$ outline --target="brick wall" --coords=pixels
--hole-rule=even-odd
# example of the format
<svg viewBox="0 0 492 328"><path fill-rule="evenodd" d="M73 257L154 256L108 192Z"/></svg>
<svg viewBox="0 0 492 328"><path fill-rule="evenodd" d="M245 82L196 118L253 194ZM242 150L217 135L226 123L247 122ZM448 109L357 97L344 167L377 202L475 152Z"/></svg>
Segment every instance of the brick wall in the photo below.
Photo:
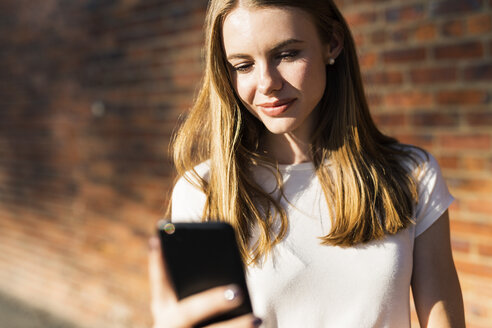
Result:
<svg viewBox="0 0 492 328"><path fill-rule="evenodd" d="M149 327L150 323L147 271L147 238L153 231L153 224L162 214L174 173L167 156L169 140L180 114L189 107L200 75L200 51L205 1L121 1L3 0L0 6L0 291L88 327Z"/></svg>
<svg viewBox="0 0 492 328"><path fill-rule="evenodd" d="M167 157L168 142L179 116L189 107L200 75L200 47L203 41L202 28L206 0L100 0L48 1L6 0L0 2L0 291L86 327L144 327L149 325L146 261L146 240L153 230L153 223L162 213L174 173ZM492 111L492 0L338 0L359 45L360 57L373 114L382 130L407 142L425 147L437 157L452 192L457 199L450 210L454 255L463 288L468 327L486 327L492 318Z"/></svg>

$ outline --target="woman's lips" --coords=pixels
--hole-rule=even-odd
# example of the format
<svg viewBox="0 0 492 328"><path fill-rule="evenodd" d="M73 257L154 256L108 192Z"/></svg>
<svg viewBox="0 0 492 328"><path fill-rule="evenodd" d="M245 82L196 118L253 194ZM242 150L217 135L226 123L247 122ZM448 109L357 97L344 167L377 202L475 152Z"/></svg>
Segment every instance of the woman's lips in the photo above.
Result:
<svg viewBox="0 0 492 328"><path fill-rule="evenodd" d="M259 108L265 115L274 117L280 115L285 112L296 99L295 98L291 98L289 99L285 99L272 102L264 103L256 105L259 107Z"/></svg>

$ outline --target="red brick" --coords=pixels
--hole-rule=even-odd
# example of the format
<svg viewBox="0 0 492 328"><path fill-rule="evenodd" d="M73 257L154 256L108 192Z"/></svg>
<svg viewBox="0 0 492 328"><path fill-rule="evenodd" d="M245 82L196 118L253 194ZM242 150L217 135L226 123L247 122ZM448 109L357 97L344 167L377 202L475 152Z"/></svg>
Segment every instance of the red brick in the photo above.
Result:
<svg viewBox="0 0 492 328"><path fill-rule="evenodd" d="M363 12L359 13L346 14L345 19L350 26L353 27L357 27L362 26L373 23L377 20L377 16L375 12Z"/></svg>
<svg viewBox="0 0 492 328"><path fill-rule="evenodd" d="M455 113L437 113L433 112L431 113L425 112L419 113L414 111L411 115L411 120L412 126L438 127L449 127L458 126L459 122L459 116Z"/></svg>
<svg viewBox="0 0 492 328"><path fill-rule="evenodd" d="M458 271L464 273L473 275L479 277L488 277L488 278L492 277L492 265L490 265L483 263L475 263L471 261L467 260L455 259L455 264Z"/></svg>
<svg viewBox="0 0 492 328"><path fill-rule="evenodd" d="M365 42L365 35L364 33L356 32L351 33L353 34L354 41L356 45L358 48L362 46Z"/></svg>
<svg viewBox="0 0 492 328"><path fill-rule="evenodd" d="M492 224L481 223L477 222L471 222L459 220L451 220L450 223L451 235L467 235L471 236L482 237L486 239L492 236Z"/></svg>
<svg viewBox="0 0 492 328"><path fill-rule="evenodd" d="M492 80L492 63L482 63L484 64L480 64L466 67L464 71L464 79L467 81L485 81Z"/></svg>
<svg viewBox="0 0 492 328"><path fill-rule="evenodd" d="M448 15L453 14L462 15L468 12L474 12L478 11L482 8L483 2L482 0L466 0L468 1L460 0L440 0L430 2L430 12L431 16L437 16Z"/></svg>
<svg viewBox="0 0 492 328"><path fill-rule="evenodd" d="M377 125L383 126L387 126L392 128L405 126L407 123L406 115L401 113L380 113L378 114L374 114L373 117Z"/></svg>
<svg viewBox="0 0 492 328"><path fill-rule="evenodd" d="M446 155L448 156L436 156L436 158L441 168L446 169L457 169L458 167L458 157L456 156L450 156Z"/></svg>
<svg viewBox="0 0 492 328"><path fill-rule="evenodd" d="M376 106L380 106L382 103L382 99L381 95L377 93L371 92L372 93L368 93L366 97L370 107Z"/></svg>
<svg viewBox="0 0 492 328"><path fill-rule="evenodd" d="M426 49L427 48L421 47L417 48L413 48L403 49L391 50L383 52L383 59L385 63L396 63L417 62L422 61L426 59L427 56Z"/></svg>
<svg viewBox="0 0 492 328"><path fill-rule="evenodd" d="M481 15L470 16L472 17L467 17L466 21L467 29L468 34L473 35L488 33L492 31L492 16L489 14L479 14Z"/></svg>
<svg viewBox="0 0 492 328"><path fill-rule="evenodd" d="M465 33L465 25L463 21L461 20L451 20L446 22L442 25L441 32L444 36L459 37L464 35Z"/></svg>
<svg viewBox="0 0 492 328"><path fill-rule="evenodd" d="M376 30L371 34L370 39L372 43L372 44L377 45L383 44L387 40L388 36L388 34L386 30Z"/></svg>
<svg viewBox="0 0 492 328"><path fill-rule="evenodd" d="M376 53L372 52L369 52L365 53L361 53L359 56L359 61L361 68L366 69L374 67L377 62L378 58L378 56Z"/></svg>
<svg viewBox="0 0 492 328"><path fill-rule="evenodd" d="M491 136L486 134L481 134L463 135L453 134L451 135L444 135L439 138L441 146L447 149L475 150L489 150L492 144L491 140Z"/></svg>
<svg viewBox="0 0 492 328"><path fill-rule="evenodd" d="M433 135L429 134L408 134L395 132L394 135L399 141L403 143L415 145L426 149L431 149L433 146L434 141L435 137Z"/></svg>
<svg viewBox="0 0 492 328"><path fill-rule="evenodd" d="M192 87L196 86L202 76L202 74L198 73L185 74L176 72L173 77L173 81L175 85L175 86L182 87L188 87L186 86Z"/></svg>
<svg viewBox="0 0 492 328"><path fill-rule="evenodd" d="M468 201L468 207L470 211L483 214L492 215L492 200L491 202L492 196L492 187L490 190L490 197L481 199L482 200L472 200Z"/></svg>
<svg viewBox="0 0 492 328"><path fill-rule="evenodd" d="M437 32L437 28L435 24L424 24L420 25L418 26L413 33L415 39L421 41L426 41L433 40L436 38Z"/></svg>
<svg viewBox="0 0 492 328"><path fill-rule="evenodd" d="M487 195L492 193L492 179L479 178L481 179L466 177L468 178L454 177L452 176L447 179L449 186L454 190L462 192L460 193L465 193L472 194L477 197Z"/></svg>
<svg viewBox="0 0 492 328"><path fill-rule="evenodd" d="M479 158L470 156L466 156L461 158L461 167L465 170L469 172L476 171L485 171L487 164L487 162L485 158ZM492 183L489 183L490 189L491 194L492 192Z"/></svg>
<svg viewBox="0 0 492 328"><path fill-rule="evenodd" d="M478 250L479 254L483 256L492 257L492 244L490 244L480 243L478 246Z"/></svg>
<svg viewBox="0 0 492 328"><path fill-rule="evenodd" d="M482 126L486 127L488 126L492 126L492 113L490 112L482 112L480 113L467 113L465 117L468 124L475 127Z"/></svg>
<svg viewBox="0 0 492 328"><path fill-rule="evenodd" d="M435 47L433 52L436 59L467 59L478 58L482 57L484 53L484 49L483 44L479 42L474 41L472 42L466 42Z"/></svg>
<svg viewBox="0 0 492 328"><path fill-rule="evenodd" d="M393 31L393 32L389 34L391 40L395 42L402 43L404 43L408 41L410 37L411 32L410 29L406 28L400 28L402 29L397 29Z"/></svg>
<svg viewBox="0 0 492 328"><path fill-rule="evenodd" d="M398 92L390 93L386 94L383 98L383 103L386 107L399 108L416 108L428 107L434 104L433 97L432 93L428 92L420 91L406 91L404 92Z"/></svg>
<svg viewBox="0 0 492 328"><path fill-rule="evenodd" d="M403 81L403 76L401 72L384 70L386 71L379 72L375 72L367 73L363 75L364 79L364 82L369 85L372 84L380 84L384 85L389 84L401 84Z"/></svg>
<svg viewBox="0 0 492 328"><path fill-rule="evenodd" d="M475 295L479 294L488 298L492 299L492 280L486 279L482 279L478 280L473 278L474 277L462 277L464 278L461 282L463 287L465 287L471 294L475 294Z"/></svg>
<svg viewBox="0 0 492 328"><path fill-rule="evenodd" d="M411 79L413 83L433 83L440 82L447 83L456 81L457 72L455 67L439 67L437 68L433 67L428 68L417 68L410 71Z"/></svg>
<svg viewBox="0 0 492 328"><path fill-rule="evenodd" d="M418 4L402 6L397 7L388 9L385 13L386 21L391 22L399 22L419 19L423 17L424 13L424 5L419 3Z"/></svg>
<svg viewBox="0 0 492 328"><path fill-rule="evenodd" d="M485 104L490 101L490 97L486 91L478 90L452 90L448 91L444 91L438 92L437 97L437 103L443 105L472 105Z"/></svg>

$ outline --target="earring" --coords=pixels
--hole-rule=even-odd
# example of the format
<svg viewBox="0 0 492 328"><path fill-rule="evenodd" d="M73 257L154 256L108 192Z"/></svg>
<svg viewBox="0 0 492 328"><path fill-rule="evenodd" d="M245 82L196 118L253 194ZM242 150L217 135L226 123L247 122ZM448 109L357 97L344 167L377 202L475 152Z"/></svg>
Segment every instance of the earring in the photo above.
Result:
<svg viewBox="0 0 492 328"><path fill-rule="evenodd" d="M328 63L329 65L333 65L335 63L335 59L333 58L329 58Z"/></svg>

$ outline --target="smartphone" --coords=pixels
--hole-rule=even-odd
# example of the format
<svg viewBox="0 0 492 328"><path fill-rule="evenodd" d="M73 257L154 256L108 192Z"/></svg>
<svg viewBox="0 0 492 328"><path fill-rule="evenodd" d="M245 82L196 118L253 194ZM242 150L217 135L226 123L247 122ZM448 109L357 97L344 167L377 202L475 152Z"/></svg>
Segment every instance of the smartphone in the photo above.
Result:
<svg viewBox="0 0 492 328"><path fill-rule="evenodd" d="M158 224L158 234L161 242L163 257L166 263L178 300L214 287L232 284L238 285L245 296L242 305L229 312L200 323L197 327L202 327L213 323L231 319L238 316L253 312L245 278L244 265L239 252L234 230L231 225L222 222L174 223L162 219Z"/></svg>

